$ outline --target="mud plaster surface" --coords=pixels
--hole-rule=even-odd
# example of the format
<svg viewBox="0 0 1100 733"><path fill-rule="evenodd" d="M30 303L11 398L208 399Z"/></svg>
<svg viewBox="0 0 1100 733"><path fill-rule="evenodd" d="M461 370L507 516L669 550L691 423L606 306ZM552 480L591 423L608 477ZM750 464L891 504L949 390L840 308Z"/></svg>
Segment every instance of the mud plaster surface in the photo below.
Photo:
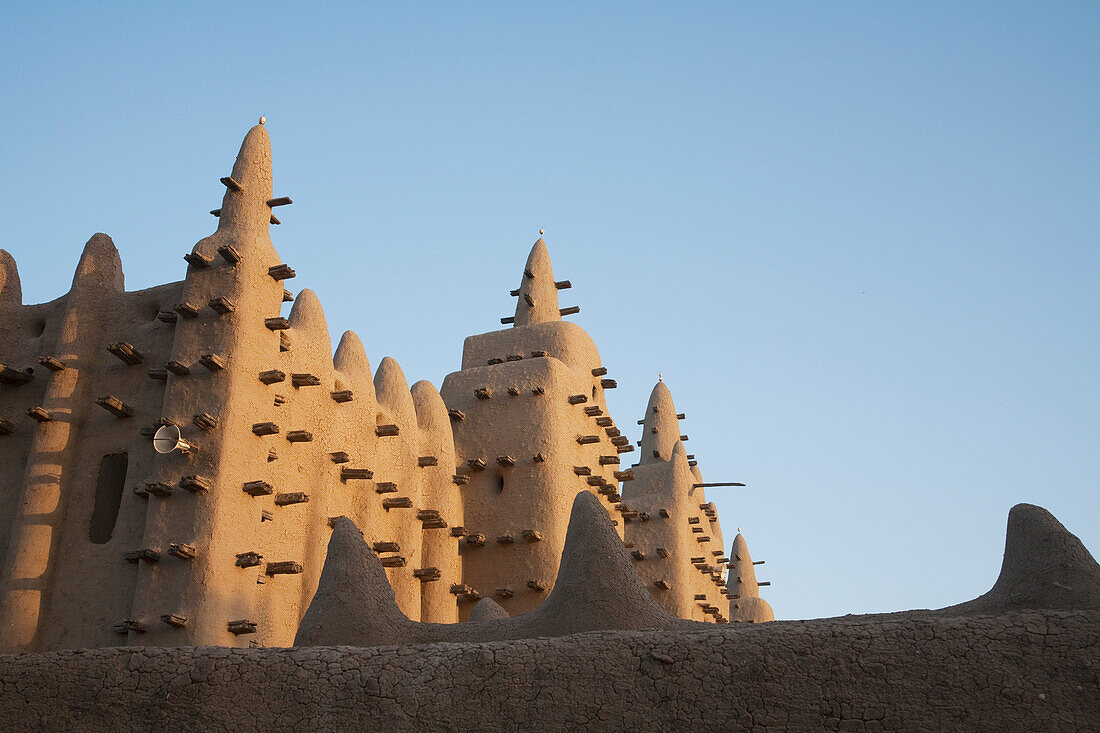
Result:
<svg viewBox="0 0 1100 733"><path fill-rule="evenodd" d="M729 626L693 632L596 632L553 639L372 648L320 647L294 649L120 648L0 657L0 705L2 730L287 730L291 729L432 730L835 730L839 731L1088 730L1100 720L1098 636L1100 612L1049 611L962 618L899 617L886 621L818 621Z"/></svg>

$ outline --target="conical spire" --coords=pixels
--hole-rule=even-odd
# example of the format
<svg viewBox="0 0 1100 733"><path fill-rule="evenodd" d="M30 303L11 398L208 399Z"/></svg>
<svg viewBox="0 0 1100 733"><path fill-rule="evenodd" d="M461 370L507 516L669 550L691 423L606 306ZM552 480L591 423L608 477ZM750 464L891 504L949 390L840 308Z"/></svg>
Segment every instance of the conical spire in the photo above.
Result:
<svg viewBox="0 0 1100 733"><path fill-rule="evenodd" d="M670 460L674 446L680 441L680 431L679 422L670 391L663 381L659 381L652 390L644 418L640 462L646 464Z"/></svg>
<svg viewBox="0 0 1100 733"><path fill-rule="evenodd" d="M6 251L0 248L0 305L13 305L17 306L22 304L21 284L15 259Z"/></svg>
<svg viewBox="0 0 1100 733"><path fill-rule="evenodd" d="M549 256L544 240L540 237L534 244L527 260L521 284L518 290L518 299L514 320L515 327L524 326L544 322L561 321L558 302L557 289Z"/></svg>
<svg viewBox="0 0 1100 733"><path fill-rule="evenodd" d="M227 189L223 199L218 227L219 231L244 227L253 227L266 229L271 219L271 210L267 203L272 197L273 178L270 140L266 127L262 125L256 125L248 132L243 141L231 174L232 184L227 180Z"/></svg>

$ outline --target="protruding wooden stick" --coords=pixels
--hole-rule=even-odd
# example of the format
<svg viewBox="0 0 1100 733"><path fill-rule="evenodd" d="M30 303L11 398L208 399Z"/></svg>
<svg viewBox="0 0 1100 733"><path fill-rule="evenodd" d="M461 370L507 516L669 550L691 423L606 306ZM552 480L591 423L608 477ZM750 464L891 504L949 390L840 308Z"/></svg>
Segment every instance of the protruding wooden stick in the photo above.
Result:
<svg viewBox="0 0 1100 733"><path fill-rule="evenodd" d="M559 314L562 316L572 315L580 312L580 306L570 306L568 307L559 309Z"/></svg>
<svg viewBox="0 0 1100 733"><path fill-rule="evenodd" d="M713 482L709 483L696 483L692 484L692 488L722 487L743 487L747 484L734 482Z"/></svg>
<svg viewBox="0 0 1100 733"><path fill-rule="evenodd" d="M309 495L304 492L290 492L277 494L274 500L275 505L280 506L286 506L301 503L306 503L310 501Z"/></svg>
<svg viewBox="0 0 1100 733"><path fill-rule="evenodd" d="M262 372L258 375L259 380L265 384L269 385L275 383L281 382L286 379L286 375L283 371L277 370L269 370Z"/></svg>
<svg viewBox="0 0 1100 733"><path fill-rule="evenodd" d="M107 350L128 365L135 365L142 362L144 358L143 354L135 349L133 345L124 341L108 345Z"/></svg>
<svg viewBox="0 0 1100 733"><path fill-rule="evenodd" d="M268 274L274 279L280 281L295 277L295 271L286 264L279 264L268 268Z"/></svg>
<svg viewBox="0 0 1100 733"><path fill-rule="evenodd" d="M188 619L187 617L179 614L164 614L159 618L162 622L176 628L182 628L186 627Z"/></svg>
<svg viewBox="0 0 1100 733"><path fill-rule="evenodd" d="M212 260L204 256L197 252L192 252L184 255L184 258L190 266L196 269L203 269L209 267Z"/></svg>
<svg viewBox="0 0 1100 733"><path fill-rule="evenodd" d="M119 418L127 418L133 416L133 408L114 396L109 395L97 399L96 403Z"/></svg>
<svg viewBox="0 0 1100 733"><path fill-rule="evenodd" d="M253 497L270 495L274 492L271 484L262 480L257 480L244 483L242 489Z"/></svg>
<svg viewBox="0 0 1100 733"><path fill-rule="evenodd" d="M231 176L221 177L220 182L224 185L229 189L236 192L243 190L241 184L231 177Z"/></svg>
<svg viewBox="0 0 1100 733"><path fill-rule="evenodd" d="M295 388L299 388L309 386L319 386L321 382L320 378L316 375L305 373L293 373L291 377L292 384Z"/></svg>
<svg viewBox="0 0 1100 733"><path fill-rule="evenodd" d="M195 414L192 421L197 427L206 431L210 431L216 429L218 422L217 418L207 413Z"/></svg>
<svg viewBox="0 0 1100 733"><path fill-rule="evenodd" d="M200 312L198 307L191 303L187 302L183 302L175 304L174 309L175 311L186 318L195 318Z"/></svg>
<svg viewBox="0 0 1100 733"><path fill-rule="evenodd" d="M219 296L209 300L209 306L218 313L223 315L231 313L235 310L236 307L235 302L224 296Z"/></svg>
<svg viewBox="0 0 1100 733"><path fill-rule="evenodd" d="M236 635L242 635L255 633L257 629L257 623L249 620L235 620L227 622L227 630Z"/></svg>
<svg viewBox="0 0 1100 733"><path fill-rule="evenodd" d="M66 370L66 365L60 360L52 356L42 356L37 359L38 363L55 372Z"/></svg>

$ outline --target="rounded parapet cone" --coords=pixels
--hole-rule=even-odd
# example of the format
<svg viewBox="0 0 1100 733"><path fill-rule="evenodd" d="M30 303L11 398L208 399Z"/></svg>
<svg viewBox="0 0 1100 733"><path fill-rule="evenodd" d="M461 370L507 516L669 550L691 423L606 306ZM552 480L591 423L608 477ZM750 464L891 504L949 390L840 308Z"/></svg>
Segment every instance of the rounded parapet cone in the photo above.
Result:
<svg viewBox="0 0 1100 733"><path fill-rule="evenodd" d="M549 256L544 240L540 238L534 244L528 257L518 294L518 299L514 319L514 326L518 327L545 322L562 321L558 303L557 289Z"/></svg>
<svg viewBox="0 0 1100 733"><path fill-rule="evenodd" d="M734 540L730 556L729 573L726 586L730 596L730 619L735 622L765 622L774 620L774 615L769 604L759 597L759 586L755 573L753 562L743 535L739 532Z"/></svg>
<svg viewBox="0 0 1100 733"><path fill-rule="evenodd" d="M731 594L744 598L759 597L759 587L751 557L742 534L738 533L735 538L731 551L727 587Z"/></svg>
<svg viewBox="0 0 1100 733"><path fill-rule="evenodd" d="M474 607L471 612L468 621L471 622L490 621L510 618L508 612L491 598L482 598Z"/></svg>
<svg viewBox="0 0 1100 733"><path fill-rule="evenodd" d="M96 233L89 239L84 248L73 279L73 289L84 289L114 292L123 292L125 287L122 263L117 249L108 235L101 233Z"/></svg>
<svg viewBox="0 0 1100 733"><path fill-rule="evenodd" d="M416 409L406 379L400 366L393 358L387 356L383 358L375 375L374 382L376 397L378 404L389 412L391 417L400 425L413 425L416 421Z"/></svg>
<svg viewBox="0 0 1100 733"><path fill-rule="evenodd" d="M22 304L21 282L19 276L16 262L12 255L5 250L0 249L0 306L18 306Z"/></svg>
<svg viewBox="0 0 1100 733"><path fill-rule="evenodd" d="M326 360L331 352L330 337L326 318L321 303L315 293L309 289L303 289L298 294L291 309L288 319L290 326L303 335L302 342L320 359L322 354Z"/></svg>
<svg viewBox="0 0 1100 733"><path fill-rule="evenodd" d="M680 427L671 393L663 381L659 381L653 389L647 406L643 426L643 432L640 449L640 463L646 464L670 460L674 446L680 441Z"/></svg>
<svg viewBox="0 0 1100 733"><path fill-rule="evenodd" d="M270 138L264 125L255 125L245 136L234 165L231 178L239 185L239 191L228 187L224 196L219 218L218 230L241 230L251 228L261 228L266 231L271 219L271 211L266 202L272 198L273 180Z"/></svg>
<svg viewBox="0 0 1100 733"><path fill-rule="evenodd" d="M414 384L410 390L415 409L418 424L421 430L429 434L451 436L451 425L448 410L440 394L431 382L424 379Z"/></svg>
<svg viewBox="0 0 1100 733"><path fill-rule="evenodd" d="M333 358L333 365L345 387L358 391L364 392L369 398L370 405L375 403L375 392L371 367L361 340L354 332L349 330L345 332L342 336Z"/></svg>

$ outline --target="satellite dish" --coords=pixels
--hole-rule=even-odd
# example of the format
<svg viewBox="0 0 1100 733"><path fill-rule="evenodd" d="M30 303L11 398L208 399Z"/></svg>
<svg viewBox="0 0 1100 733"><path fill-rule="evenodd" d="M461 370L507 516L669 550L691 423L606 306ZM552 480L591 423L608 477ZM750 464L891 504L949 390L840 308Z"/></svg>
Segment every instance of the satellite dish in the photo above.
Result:
<svg viewBox="0 0 1100 733"><path fill-rule="evenodd" d="M183 453L187 453L194 449L194 446L182 439L180 429L174 425L170 424L159 427L153 438L153 446L157 453L162 454L168 454L178 450Z"/></svg>

